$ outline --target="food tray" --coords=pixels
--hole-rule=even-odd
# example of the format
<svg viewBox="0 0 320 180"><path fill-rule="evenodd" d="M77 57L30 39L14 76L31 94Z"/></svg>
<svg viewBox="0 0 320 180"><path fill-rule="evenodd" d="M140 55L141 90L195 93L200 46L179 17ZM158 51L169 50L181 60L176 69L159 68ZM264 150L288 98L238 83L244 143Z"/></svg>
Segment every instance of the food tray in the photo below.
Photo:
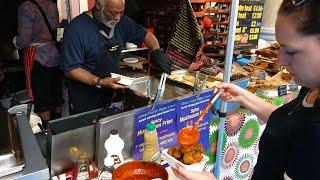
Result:
<svg viewBox="0 0 320 180"><path fill-rule="evenodd" d="M0 177L1 177L17 172L22 171L22 170L25 165L22 154L21 142L19 134L16 120L15 115L10 115L5 111L1 111L0 114L0 137L4 137L0 142Z"/></svg>
<svg viewBox="0 0 320 180"><path fill-rule="evenodd" d="M189 72L186 70L175 70L177 71L173 71L169 77L167 78L167 82L169 82L169 83L179 87L181 88L188 89L193 91L194 89L193 84L192 86L181 82L170 79L170 76L182 76L191 75L195 76L195 73ZM247 88L249 81L250 78L248 77L242 77L244 78L237 79L233 81L230 82L233 83L245 89L247 89ZM240 108L240 104L238 103L228 103L227 112L235 111L236 110ZM220 98L214 103L213 108L213 109L218 110L220 110L221 99ZM213 77L209 77L208 80L209 81L216 81L218 80ZM199 79L202 80L204 79L205 75L204 75L200 73Z"/></svg>
<svg viewBox="0 0 320 180"><path fill-rule="evenodd" d="M166 82L167 80L167 83L174 85L181 88L193 91L194 90L194 86L192 84L192 86L176 80L175 80L171 78L175 76L182 77L187 75L191 75L193 76L196 74L186 71L188 70L176 70L171 72L171 75L168 76Z"/></svg>
<svg viewBox="0 0 320 180"><path fill-rule="evenodd" d="M168 82L172 84L176 85L182 88L185 88L193 90L194 89L193 85L189 85L184 83L183 82L172 79L173 76L181 76L179 77L188 76L194 76L195 78L195 73L191 72L189 72L186 70L175 70L177 71L172 71L170 76L168 76L167 81ZM249 81L249 77L241 76L231 76L232 80L231 82L238 85L243 88L246 89ZM209 76L207 82L222 81L212 76L210 78ZM199 79L200 81L204 80L204 79L206 75L201 73L200 72ZM236 79L233 78L237 77L236 78ZM199 86L201 85L200 83Z"/></svg>

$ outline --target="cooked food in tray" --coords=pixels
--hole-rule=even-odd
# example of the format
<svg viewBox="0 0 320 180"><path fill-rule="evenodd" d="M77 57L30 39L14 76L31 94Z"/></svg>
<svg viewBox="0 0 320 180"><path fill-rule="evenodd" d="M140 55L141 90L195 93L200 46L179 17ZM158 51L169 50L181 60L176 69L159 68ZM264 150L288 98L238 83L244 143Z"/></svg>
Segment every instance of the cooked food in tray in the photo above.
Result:
<svg viewBox="0 0 320 180"><path fill-rule="evenodd" d="M172 75L168 77L170 79L179 83L182 83L193 87L194 85L195 77L190 75Z"/></svg>
<svg viewBox="0 0 320 180"><path fill-rule="evenodd" d="M195 78L194 76L190 75L172 75L168 77L170 79L177 82L185 84L189 86L194 86ZM220 81L208 80L207 79L205 88L211 88L219 84L220 83L221 83ZM200 86L203 82L203 77L201 77L198 82L198 83Z"/></svg>
<svg viewBox="0 0 320 180"><path fill-rule="evenodd" d="M249 84L249 87L252 89L258 88L270 90L271 89L276 89L281 85L288 85L290 80L291 80L291 75L288 71L284 70L282 70L275 75L271 77L267 75L265 80L256 80L256 81Z"/></svg>
<svg viewBox="0 0 320 180"><path fill-rule="evenodd" d="M169 148L167 153L181 162L188 165L198 163L202 160L202 154L204 151L204 149L202 145L200 144L196 144L189 148L185 148L181 146L171 147Z"/></svg>

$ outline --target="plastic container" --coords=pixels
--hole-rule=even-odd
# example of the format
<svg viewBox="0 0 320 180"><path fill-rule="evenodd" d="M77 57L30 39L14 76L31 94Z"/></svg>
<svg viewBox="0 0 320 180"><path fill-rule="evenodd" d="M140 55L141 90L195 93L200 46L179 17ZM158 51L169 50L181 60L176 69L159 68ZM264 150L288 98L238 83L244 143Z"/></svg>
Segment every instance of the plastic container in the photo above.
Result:
<svg viewBox="0 0 320 180"><path fill-rule="evenodd" d="M168 149L164 149L162 152L166 158L168 163L172 168L176 168L177 163L178 164L182 166L186 169L191 171L202 172L207 171L206 163L210 160L209 159L206 155L202 154L202 160L198 163L193 164L189 165L184 164L167 153Z"/></svg>
<svg viewBox="0 0 320 180"><path fill-rule="evenodd" d="M8 113L10 114L23 113L27 113L27 110L28 104L20 104L22 105L17 105L12 107L8 109Z"/></svg>
<svg viewBox="0 0 320 180"><path fill-rule="evenodd" d="M155 124L149 123L146 126L146 128L144 134L144 139L145 143L143 151L143 161L147 161L154 162L160 164L161 160L161 155L159 150L158 137L158 136Z"/></svg>
<svg viewBox="0 0 320 180"><path fill-rule="evenodd" d="M89 165L88 158L86 153L83 154L78 156L76 163L73 170L72 180L88 180L90 179L89 172Z"/></svg>
<svg viewBox="0 0 320 180"><path fill-rule="evenodd" d="M123 154L122 156L122 151L124 147L124 142L120 137L118 132L119 131L115 129L111 129L110 132L110 136L105 142L105 148L107 152L107 157L112 157L114 160L114 166L117 167L124 163Z"/></svg>
<svg viewBox="0 0 320 180"><path fill-rule="evenodd" d="M114 166L114 159L111 157L106 157L104 160L104 166L100 174L98 179L101 180L112 180L112 174L115 169Z"/></svg>
<svg viewBox="0 0 320 180"><path fill-rule="evenodd" d="M39 126L42 126L42 122L40 117L34 114L32 114L30 115L29 124L30 126L34 134L35 134L42 131L41 127Z"/></svg>

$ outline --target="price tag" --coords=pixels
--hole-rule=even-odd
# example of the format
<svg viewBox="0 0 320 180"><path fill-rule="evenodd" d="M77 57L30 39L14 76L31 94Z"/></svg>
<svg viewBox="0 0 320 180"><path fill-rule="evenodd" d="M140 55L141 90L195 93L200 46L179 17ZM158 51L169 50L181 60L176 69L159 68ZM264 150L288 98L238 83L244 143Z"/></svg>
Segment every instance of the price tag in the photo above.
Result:
<svg viewBox="0 0 320 180"><path fill-rule="evenodd" d="M287 85L280 85L278 88L278 96L283 96L287 95Z"/></svg>
<svg viewBox="0 0 320 180"><path fill-rule="evenodd" d="M266 72L264 71L260 71L258 75L258 80L265 80L266 78Z"/></svg>
<svg viewBox="0 0 320 180"><path fill-rule="evenodd" d="M298 86L292 79L289 83L289 91L294 91L298 90Z"/></svg>

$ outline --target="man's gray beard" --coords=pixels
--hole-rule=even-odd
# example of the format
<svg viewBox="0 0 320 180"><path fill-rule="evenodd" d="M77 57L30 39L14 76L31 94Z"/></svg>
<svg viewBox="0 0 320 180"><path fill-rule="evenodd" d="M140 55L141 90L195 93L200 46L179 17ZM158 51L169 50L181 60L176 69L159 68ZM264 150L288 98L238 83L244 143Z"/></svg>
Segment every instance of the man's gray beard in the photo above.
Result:
<svg viewBox="0 0 320 180"><path fill-rule="evenodd" d="M113 21L107 21L103 12L104 11L100 11L96 10L97 11L94 11L96 19L97 20L101 23L110 28L110 31L108 36L105 32L103 35L104 36L109 39L111 39L114 35L114 29L117 23L113 23Z"/></svg>

